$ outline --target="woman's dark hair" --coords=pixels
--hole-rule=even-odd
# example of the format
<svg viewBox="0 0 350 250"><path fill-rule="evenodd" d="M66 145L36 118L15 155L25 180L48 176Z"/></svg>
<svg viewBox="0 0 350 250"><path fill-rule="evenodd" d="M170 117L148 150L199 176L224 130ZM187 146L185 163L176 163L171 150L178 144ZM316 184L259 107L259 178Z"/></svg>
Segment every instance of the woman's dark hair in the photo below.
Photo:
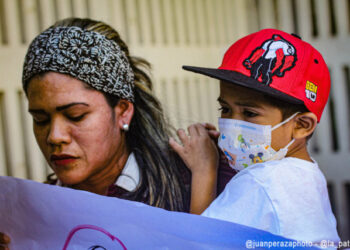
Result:
<svg viewBox="0 0 350 250"><path fill-rule="evenodd" d="M135 97L134 106L134 114L128 130L125 135L127 144L129 151L134 153L137 162L140 170L140 183L135 191L125 193L122 198L137 201L145 202L153 206L175 211L189 211L189 183L183 180L189 177L189 172L182 160L175 152L170 149L168 142L173 130L165 117L163 110L160 103L152 93L152 82L150 78L144 70L150 68L149 63L143 59L130 56L128 48L115 30L105 23L88 19L69 18L57 22L53 26L55 27L62 26L66 27L75 26L102 34L107 38L116 42L125 53L132 67L135 77L135 82L134 93ZM113 109L118 103L118 97L102 92L108 103Z"/></svg>

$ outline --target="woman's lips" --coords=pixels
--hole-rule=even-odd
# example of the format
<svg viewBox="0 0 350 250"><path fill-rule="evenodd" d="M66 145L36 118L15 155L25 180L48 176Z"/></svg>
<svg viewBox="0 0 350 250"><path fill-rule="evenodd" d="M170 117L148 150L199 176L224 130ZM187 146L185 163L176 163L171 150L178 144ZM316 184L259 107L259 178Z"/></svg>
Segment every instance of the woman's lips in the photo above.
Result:
<svg viewBox="0 0 350 250"><path fill-rule="evenodd" d="M56 166L59 165L67 165L73 162L78 158L70 155L53 155L50 157L50 161L54 163Z"/></svg>

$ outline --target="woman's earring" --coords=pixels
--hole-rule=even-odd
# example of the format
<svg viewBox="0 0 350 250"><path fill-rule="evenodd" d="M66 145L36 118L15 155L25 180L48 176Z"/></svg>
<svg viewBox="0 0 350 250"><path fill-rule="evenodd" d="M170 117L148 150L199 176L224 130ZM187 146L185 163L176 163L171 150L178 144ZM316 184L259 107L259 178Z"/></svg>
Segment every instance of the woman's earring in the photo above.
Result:
<svg viewBox="0 0 350 250"><path fill-rule="evenodd" d="M129 125L128 124L124 124L122 127L122 128L124 131L128 131L129 129Z"/></svg>

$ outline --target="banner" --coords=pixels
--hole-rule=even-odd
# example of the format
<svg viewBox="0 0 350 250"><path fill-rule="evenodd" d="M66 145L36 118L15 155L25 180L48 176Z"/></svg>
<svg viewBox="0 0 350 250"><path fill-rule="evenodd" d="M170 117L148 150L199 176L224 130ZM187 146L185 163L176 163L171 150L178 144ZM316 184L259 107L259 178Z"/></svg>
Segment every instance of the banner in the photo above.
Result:
<svg viewBox="0 0 350 250"><path fill-rule="evenodd" d="M153 207L137 202L128 201L116 198L103 196L87 192L8 177L0 177L0 232L4 232L10 236L12 241L10 250L32 250L49 249L68 250L77 249L81 250L110 249L226 249L265 248L259 243L266 242L273 248L299 249L299 246L295 242L271 234L267 232L232 223L184 213L167 211L163 209Z"/></svg>

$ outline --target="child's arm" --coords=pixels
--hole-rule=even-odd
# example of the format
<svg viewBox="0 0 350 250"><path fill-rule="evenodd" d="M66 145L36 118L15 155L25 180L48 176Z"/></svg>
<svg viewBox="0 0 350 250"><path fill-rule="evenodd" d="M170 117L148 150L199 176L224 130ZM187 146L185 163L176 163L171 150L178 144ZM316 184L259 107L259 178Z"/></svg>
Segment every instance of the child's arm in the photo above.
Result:
<svg viewBox="0 0 350 250"><path fill-rule="evenodd" d="M216 144L212 138L217 138L219 134L213 125L207 124L204 125L200 124L193 124L188 129L188 136L182 128L177 133L183 145L178 144L172 137L169 142L172 148L178 153L192 173L191 190L191 202L190 213L197 214L201 214L210 204L216 197L217 176L218 160L219 156Z"/></svg>

